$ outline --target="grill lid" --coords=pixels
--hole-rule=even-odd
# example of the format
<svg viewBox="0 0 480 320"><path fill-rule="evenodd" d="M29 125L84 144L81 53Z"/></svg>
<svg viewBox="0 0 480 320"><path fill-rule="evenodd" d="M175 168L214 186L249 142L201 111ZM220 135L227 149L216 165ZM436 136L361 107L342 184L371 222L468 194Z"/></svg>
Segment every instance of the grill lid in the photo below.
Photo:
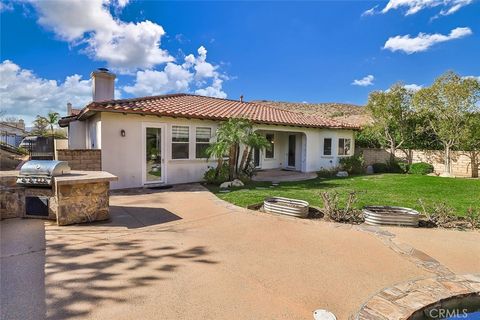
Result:
<svg viewBox="0 0 480 320"><path fill-rule="evenodd" d="M50 176L52 177L70 173L70 167L68 166L68 162L64 161L50 160L32 160L27 162L21 167L20 171L20 175L27 176Z"/></svg>

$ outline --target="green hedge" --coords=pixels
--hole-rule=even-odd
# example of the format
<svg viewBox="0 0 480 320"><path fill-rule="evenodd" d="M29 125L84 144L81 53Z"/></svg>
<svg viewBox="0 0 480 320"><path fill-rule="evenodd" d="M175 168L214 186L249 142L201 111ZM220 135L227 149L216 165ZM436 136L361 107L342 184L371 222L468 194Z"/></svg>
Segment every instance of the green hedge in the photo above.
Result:
<svg viewBox="0 0 480 320"><path fill-rule="evenodd" d="M434 171L434 167L431 164L423 162L418 162L420 163L415 163L410 165L408 173L413 174L418 174L425 175L433 172Z"/></svg>

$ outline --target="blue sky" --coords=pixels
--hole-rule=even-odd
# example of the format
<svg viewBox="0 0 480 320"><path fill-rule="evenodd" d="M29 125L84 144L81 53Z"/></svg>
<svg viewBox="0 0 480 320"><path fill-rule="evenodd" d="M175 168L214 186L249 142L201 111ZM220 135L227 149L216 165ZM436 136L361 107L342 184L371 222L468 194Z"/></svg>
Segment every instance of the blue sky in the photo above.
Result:
<svg viewBox="0 0 480 320"><path fill-rule="evenodd" d="M89 75L95 68L107 66L117 74L117 97L127 97L175 92L188 92L237 99L243 94L246 100L259 100L365 103L371 90L384 90L398 80L413 87L429 85L435 77L450 69L466 76L480 76L480 1L464 0L426 0L270 2L171 2L128 0L54 1L29 1L11 2L1 0L1 43L0 96L4 113L25 118L29 121L37 114L43 114L52 109L63 113L68 100L79 108L88 102L91 97Z"/></svg>

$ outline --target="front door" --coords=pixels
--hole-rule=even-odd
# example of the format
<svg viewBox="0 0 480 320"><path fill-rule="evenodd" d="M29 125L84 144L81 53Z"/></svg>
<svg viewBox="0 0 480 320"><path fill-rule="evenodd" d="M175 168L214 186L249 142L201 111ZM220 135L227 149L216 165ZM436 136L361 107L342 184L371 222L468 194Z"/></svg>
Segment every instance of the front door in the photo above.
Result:
<svg viewBox="0 0 480 320"><path fill-rule="evenodd" d="M291 167L295 167L296 155L296 135L289 135L288 144L288 166Z"/></svg>
<svg viewBox="0 0 480 320"><path fill-rule="evenodd" d="M164 132L162 127L148 127L148 126L144 128L145 139L144 152L144 160L145 164L144 169L144 183L160 183L164 181L165 174L164 165L164 157L163 142Z"/></svg>

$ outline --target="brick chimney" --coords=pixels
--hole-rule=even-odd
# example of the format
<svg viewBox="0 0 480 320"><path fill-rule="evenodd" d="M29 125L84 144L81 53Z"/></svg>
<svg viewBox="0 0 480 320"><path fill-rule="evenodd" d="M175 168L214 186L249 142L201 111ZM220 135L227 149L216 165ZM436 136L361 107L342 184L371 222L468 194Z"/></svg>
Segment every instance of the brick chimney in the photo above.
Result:
<svg viewBox="0 0 480 320"><path fill-rule="evenodd" d="M67 116L71 116L72 114L72 105L69 101L67 104Z"/></svg>
<svg viewBox="0 0 480 320"><path fill-rule="evenodd" d="M114 99L114 84L116 76L107 69L105 68L99 68L91 73L92 83L92 99L94 102L105 101Z"/></svg>

